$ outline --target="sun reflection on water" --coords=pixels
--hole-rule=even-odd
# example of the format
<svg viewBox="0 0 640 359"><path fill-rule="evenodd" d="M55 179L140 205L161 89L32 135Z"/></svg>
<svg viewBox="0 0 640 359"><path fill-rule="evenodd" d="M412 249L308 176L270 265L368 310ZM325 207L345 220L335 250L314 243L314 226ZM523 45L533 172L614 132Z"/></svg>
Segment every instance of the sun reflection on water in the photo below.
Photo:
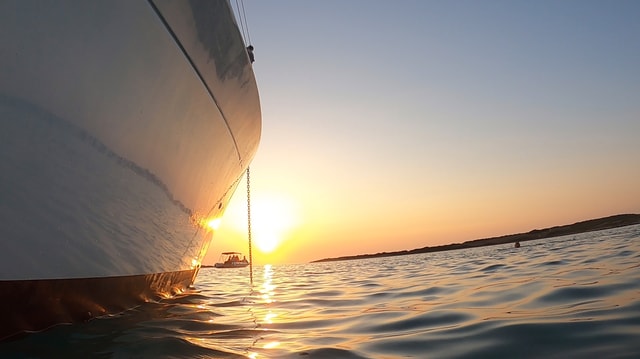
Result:
<svg viewBox="0 0 640 359"><path fill-rule="evenodd" d="M273 341L268 343L267 343L262 347L265 349L273 349L279 346L280 344L281 343L277 341Z"/></svg>
<svg viewBox="0 0 640 359"><path fill-rule="evenodd" d="M264 267L264 271L263 278L264 280L260 290L259 291L261 294L261 298L267 303L271 303L275 301L273 297L276 286L272 282L273 278L273 274L272 265L266 264Z"/></svg>
<svg viewBox="0 0 640 359"><path fill-rule="evenodd" d="M265 320L266 323L272 324L273 322L273 318L277 317L277 314L274 313L270 311L265 315L264 321Z"/></svg>
<svg viewBox="0 0 640 359"><path fill-rule="evenodd" d="M277 286L273 284L273 268L271 264L266 264L263 268L263 282L259 290L260 297L266 305L266 313L264 314L263 321L264 324L273 324L273 319L277 317L278 315L272 311L273 310L267 306L276 301L274 297ZM276 348L280 346L280 341L267 341L262 347L265 349L272 349Z"/></svg>

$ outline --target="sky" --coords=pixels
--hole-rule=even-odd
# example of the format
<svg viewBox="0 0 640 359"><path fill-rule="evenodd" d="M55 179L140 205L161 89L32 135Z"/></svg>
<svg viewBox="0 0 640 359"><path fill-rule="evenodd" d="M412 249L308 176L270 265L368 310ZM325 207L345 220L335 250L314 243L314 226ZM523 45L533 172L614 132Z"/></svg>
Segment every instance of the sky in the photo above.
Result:
<svg viewBox="0 0 640 359"><path fill-rule="evenodd" d="M253 258L256 264L304 263L324 258L413 249L527 231L623 213L640 213L640 2L633 0L498 1L428 0L371 1L351 0L298 1L294 0L243 0L249 39L255 50L254 68L260 93L263 121L262 141L251 167L251 207ZM216 262L221 251L236 250L248 254L246 182L240 184L214 237L204 264Z"/></svg>

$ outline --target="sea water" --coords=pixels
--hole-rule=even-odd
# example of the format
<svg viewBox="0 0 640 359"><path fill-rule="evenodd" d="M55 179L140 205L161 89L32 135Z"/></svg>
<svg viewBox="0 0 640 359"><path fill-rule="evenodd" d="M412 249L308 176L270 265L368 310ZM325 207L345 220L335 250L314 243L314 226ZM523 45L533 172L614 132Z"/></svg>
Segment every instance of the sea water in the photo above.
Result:
<svg viewBox="0 0 640 359"><path fill-rule="evenodd" d="M74 325L62 325L0 345L0 358L380 358L640 358L640 225L614 229L526 242L519 248L503 245L444 252L360 260L292 265L266 265L254 268L252 286L249 279L249 269L202 268L193 290L176 298L146 304L121 314Z"/></svg>

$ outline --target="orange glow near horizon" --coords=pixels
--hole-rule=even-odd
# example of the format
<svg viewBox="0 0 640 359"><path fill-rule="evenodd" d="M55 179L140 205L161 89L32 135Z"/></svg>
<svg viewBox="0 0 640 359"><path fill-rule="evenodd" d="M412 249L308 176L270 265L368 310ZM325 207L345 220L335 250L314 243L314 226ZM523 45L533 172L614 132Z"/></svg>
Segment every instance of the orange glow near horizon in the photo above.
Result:
<svg viewBox="0 0 640 359"><path fill-rule="evenodd" d="M283 246L290 238L292 233L301 223L301 217L297 208L297 203L288 196L275 193L264 194L260 193L251 196L251 233L253 249L253 258L254 262L270 261L279 257ZM246 254L248 259L247 210L246 197L241 196L237 198L234 197L222 218L222 221L218 221L219 229L214 237L212 247L217 249L209 254L205 262L211 262L218 253L224 251L238 251Z"/></svg>
<svg viewBox="0 0 640 359"><path fill-rule="evenodd" d="M251 210L251 216L252 240L255 245L262 253L267 254L274 252L287 238L288 233L298 224L298 219L294 209L294 205L292 201L282 196L271 195L259 197L252 201Z"/></svg>
<svg viewBox="0 0 640 359"><path fill-rule="evenodd" d="M633 181L638 175L631 175L621 178L629 183L604 191L589 188L590 197L579 197L581 186L561 186L567 190L560 192L555 188L562 178L557 174L558 181L541 181L534 185L527 178L525 189L521 193L515 184L508 183L494 188L488 185L468 188L446 176L446 185L437 185L432 175L415 176L422 182L411 185L400 186L391 191L375 191L385 183L375 183L374 177L358 187L352 185L346 180L315 173L304 173L297 176L271 179L279 173L262 169L257 164L255 172L264 175L254 177L251 200L252 240L252 258L254 265L306 263L327 258L407 250L524 232L622 213L638 213L637 205L633 201L639 192ZM202 263L213 265L223 251L239 251L249 257L247 234L247 212L246 191L238 190L227 207L219 229L215 231L209 252ZM557 202L565 205L555 207L548 204Z"/></svg>

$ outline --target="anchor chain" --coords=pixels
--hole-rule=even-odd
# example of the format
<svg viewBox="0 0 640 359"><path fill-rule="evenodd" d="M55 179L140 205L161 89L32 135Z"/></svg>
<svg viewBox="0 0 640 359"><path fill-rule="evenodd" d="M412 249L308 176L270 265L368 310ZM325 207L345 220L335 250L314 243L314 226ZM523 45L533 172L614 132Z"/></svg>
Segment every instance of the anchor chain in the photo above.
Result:
<svg viewBox="0 0 640 359"><path fill-rule="evenodd" d="M251 220L251 210L250 187L250 170L248 166L246 171L247 189L247 226L249 253L250 275L250 282L253 286L253 271L252 248L252 243Z"/></svg>

